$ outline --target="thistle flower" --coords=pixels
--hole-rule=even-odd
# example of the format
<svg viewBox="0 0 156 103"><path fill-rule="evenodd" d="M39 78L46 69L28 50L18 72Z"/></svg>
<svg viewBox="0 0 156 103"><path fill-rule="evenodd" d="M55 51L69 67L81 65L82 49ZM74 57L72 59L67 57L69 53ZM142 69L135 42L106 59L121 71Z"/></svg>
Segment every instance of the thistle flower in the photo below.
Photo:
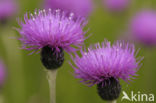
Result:
<svg viewBox="0 0 156 103"><path fill-rule="evenodd" d="M15 1L13 0L0 0L0 20L4 20L10 17L16 13L17 9L17 5Z"/></svg>
<svg viewBox="0 0 156 103"><path fill-rule="evenodd" d="M81 83L82 82L88 85L92 86L96 84L97 84L98 88L98 92L101 97L105 100L106 100L110 101L118 98L120 93L121 87L119 81L119 79L121 79L127 82L135 77L132 76L136 76L136 72L137 72L140 66L139 67L139 63L141 60L142 59L138 60L136 59L135 48L133 44L130 44L123 41L119 41L115 42L111 47L110 41L109 43L106 39L102 44L102 47L99 43L94 46L95 47L91 46L88 49L88 51L81 51L81 57L77 54L74 55L76 56L71 59L75 62L73 63L77 66L74 66L71 64L75 71L75 77L81 79Z"/></svg>
<svg viewBox="0 0 156 103"><path fill-rule="evenodd" d="M18 29L18 30L21 35L22 36L18 39L22 42L23 45L22 48L28 50L38 51L38 50L42 49L41 54L41 59L43 63L46 68L57 68L62 65L64 59L64 55L63 50L64 50L69 53L69 52L73 52L81 48L85 39L84 34L85 36L85 32L83 32L83 28L87 22L86 22L84 18L78 17L76 20L72 18L74 18L74 14L72 12L67 18L66 14L68 13L58 10L54 10L48 9L50 10L43 10L35 11L34 16L33 14L28 15L30 16L29 18L27 13L24 17L24 22L20 22L19 24L21 27L21 29ZM52 65L52 63L56 65L56 66Z"/></svg>
<svg viewBox="0 0 156 103"><path fill-rule="evenodd" d="M127 9L127 7L129 4L129 0L103 0L104 4L108 10L113 11L123 11L126 7Z"/></svg>
<svg viewBox="0 0 156 103"><path fill-rule="evenodd" d="M64 11L66 11L73 12L75 15L80 16L78 15L85 17L87 17L91 12L93 7L92 0L45 0L45 8L50 8L55 10L56 9L60 9Z"/></svg>
<svg viewBox="0 0 156 103"><path fill-rule="evenodd" d="M132 19L130 28L133 35L133 38L139 41L144 44L149 45L156 45L156 28L155 30L156 24L156 12L152 10L146 10L142 11L136 14Z"/></svg>
<svg viewBox="0 0 156 103"><path fill-rule="evenodd" d="M2 61L0 59L0 86L2 86L4 82L6 75L5 71L5 67Z"/></svg>

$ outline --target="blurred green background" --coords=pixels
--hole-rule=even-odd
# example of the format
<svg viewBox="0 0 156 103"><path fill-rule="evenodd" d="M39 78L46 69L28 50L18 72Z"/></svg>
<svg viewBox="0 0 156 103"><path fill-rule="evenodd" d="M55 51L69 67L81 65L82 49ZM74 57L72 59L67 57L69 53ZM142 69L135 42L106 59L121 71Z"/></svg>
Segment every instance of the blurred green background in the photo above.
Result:
<svg viewBox="0 0 156 103"><path fill-rule="evenodd" d="M9 21L7 26L0 26L0 57L3 58L5 63L7 67L7 76L6 81L4 85L0 91L0 98L5 101L1 103L49 103L49 91L48 82L46 78L46 74L42 65L40 61L40 55L38 54L28 55L30 52L20 49L21 44L18 40L11 38L19 35L17 31L12 28L17 26L16 17ZM156 9L156 0L132 0L132 3L128 9L119 15L117 14L107 12L103 6L100 0L94 0L95 4L94 11L90 17L89 22L87 28L91 28L88 33L93 35L85 41L86 45L88 46L91 44L98 42L102 42L106 38L112 42L115 40L122 38L122 34L126 32L130 17L136 12L143 8L148 7ZM70 57L66 52L65 59L66 59L63 66L58 70L56 89L56 99L57 103L105 103L105 101L101 100L97 93L96 86L92 87L88 87L82 84L76 79L72 75L73 71L67 61L71 60ZM142 93L150 94L148 93L156 94L156 84L155 80L156 76L156 48L150 48L137 44L137 48L141 48L141 49L138 55L140 56L144 56L143 64L138 73L137 79L136 79L128 84L121 80L122 90L126 91L129 95L132 90L136 93L139 91ZM18 17L22 18L25 13L30 11L31 13L34 9L39 8L43 1L39 0L19 0L20 9ZM126 101L121 102L122 92L119 99L118 98L118 103L133 103Z"/></svg>

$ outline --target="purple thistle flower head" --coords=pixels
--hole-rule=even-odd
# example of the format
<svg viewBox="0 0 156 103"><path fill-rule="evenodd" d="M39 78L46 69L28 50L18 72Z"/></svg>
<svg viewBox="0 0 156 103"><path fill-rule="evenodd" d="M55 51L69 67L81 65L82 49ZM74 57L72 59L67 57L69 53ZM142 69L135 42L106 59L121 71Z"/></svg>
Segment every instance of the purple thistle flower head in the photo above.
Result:
<svg viewBox="0 0 156 103"><path fill-rule="evenodd" d="M16 13L17 9L17 5L15 1L13 0L0 0L0 19L4 19L9 17Z"/></svg>
<svg viewBox="0 0 156 103"><path fill-rule="evenodd" d="M74 55L76 56L71 59L75 62L73 63L77 66L74 66L71 64L75 71L76 78L78 78L82 80L81 82L93 86L91 85L98 84L108 82L107 80L112 79L110 78L115 78L116 80L121 79L122 79L127 82L133 78L133 76L136 76L136 72L137 72L140 66L139 65L139 61L140 63L141 59L137 60L136 57L135 48L133 44L130 44L123 41L117 41L112 45L106 40L100 45L99 43L94 46L95 47L91 46L88 49L88 51L81 51L81 57L77 54Z"/></svg>
<svg viewBox="0 0 156 103"><path fill-rule="evenodd" d="M109 9L111 11L123 11L126 7L127 9L127 5L128 6L130 1L128 0L104 0L104 4L108 10Z"/></svg>
<svg viewBox="0 0 156 103"><path fill-rule="evenodd" d="M93 7L92 0L45 0L45 8L50 8L54 10L56 9L60 9L64 11L66 11L73 12L75 15L80 16L78 15L85 17L87 17L91 12Z"/></svg>
<svg viewBox="0 0 156 103"><path fill-rule="evenodd" d="M0 59L0 86L2 86L4 82L6 75L5 67L2 61Z"/></svg>
<svg viewBox="0 0 156 103"><path fill-rule="evenodd" d="M146 10L142 11L138 13L132 18L131 25L131 31L133 35L133 38L140 41L142 43L148 45L156 45L156 11L150 10Z"/></svg>
<svg viewBox="0 0 156 103"><path fill-rule="evenodd" d="M55 51L60 51L59 48L61 48L66 51L69 52L73 52L80 48L84 42L85 39L84 34L85 36L85 32L83 32L83 29L87 22L84 18L78 17L76 19L72 19L74 18L74 14L72 13L69 14L69 16L66 16L67 13L59 10L54 10L48 9L50 10L39 10L34 12L36 13L32 14L30 12L30 15L26 14L25 14L24 18L24 22L20 22L19 25L22 27L19 29L18 30L21 35L20 39L19 39L23 44L23 49L36 51L41 49L42 48L47 46L52 48L55 49L57 50Z"/></svg>

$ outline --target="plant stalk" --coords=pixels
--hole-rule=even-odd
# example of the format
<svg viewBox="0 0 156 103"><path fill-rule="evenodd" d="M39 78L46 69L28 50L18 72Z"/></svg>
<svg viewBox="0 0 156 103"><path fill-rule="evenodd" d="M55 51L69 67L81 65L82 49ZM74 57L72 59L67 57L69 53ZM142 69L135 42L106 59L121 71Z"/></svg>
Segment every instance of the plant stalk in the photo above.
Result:
<svg viewBox="0 0 156 103"><path fill-rule="evenodd" d="M49 83L50 95L50 103L56 103L56 82L57 70L48 70L47 73L47 78Z"/></svg>

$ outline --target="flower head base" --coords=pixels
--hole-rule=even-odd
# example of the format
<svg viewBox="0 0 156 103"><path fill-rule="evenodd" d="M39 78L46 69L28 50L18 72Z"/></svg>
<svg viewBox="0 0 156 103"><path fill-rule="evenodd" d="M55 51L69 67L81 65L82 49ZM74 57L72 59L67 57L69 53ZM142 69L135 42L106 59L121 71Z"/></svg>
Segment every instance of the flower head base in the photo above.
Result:
<svg viewBox="0 0 156 103"><path fill-rule="evenodd" d="M131 22L131 31L133 35L133 38L144 44L149 45L156 45L156 28L155 30L156 24L156 12L152 10L145 10L143 11L142 11L135 15Z"/></svg>
<svg viewBox="0 0 156 103"><path fill-rule="evenodd" d="M108 10L109 9L111 11L123 11L126 7L127 9L127 7L129 4L130 0L104 0L104 4Z"/></svg>
<svg viewBox="0 0 156 103"><path fill-rule="evenodd" d="M95 45L95 48L91 46L92 47L88 48L88 51L81 51L81 53L82 57L79 57L78 54L74 54L76 55L75 58L73 56L72 58L76 66L75 68L73 65L73 67L75 71L76 78L81 78L83 83L93 86L92 85L101 83L105 84L105 81L109 80L111 78L115 78L116 80L121 79L125 80L123 81L128 81L135 76L140 66L139 65L139 61L140 63L141 59L137 61L135 55L135 48L133 44L130 44L123 41L118 41L116 42L111 46L110 42L106 41L102 43L102 47L99 43Z"/></svg>
<svg viewBox="0 0 156 103"><path fill-rule="evenodd" d="M59 47L59 50L61 51L57 52L55 48L51 48L47 46L46 46L42 48L41 55L41 60L43 65L48 69L56 69L62 66L62 65L64 61L64 54L63 49Z"/></svg>
<svg viewBox="0 0 156 103"><path fill-rule="evenodd" d="M111 101L117 99L119 97L121 90L121 86L118 79L117 81L115 78L111 77L109 79L105 80L105 81L98 84L97 83L97 88L99 96L104 100ZM106 85L103 84L104 82L105 84Z"/></svg>
<svg viewBox="0 0 156 103"><path fill-rule="evenodd" d="M0 86L2 86L4 82L6 75L5 71L5 67L2 61L0 59Z"/></svg>
<svg viewBox="0 0 156 103"><path fill-rule="evenodd" d="M68 52L73 52L80 48L81 48L82 45L85 39L84 34L85 36L85 32L83 32L83 28L86 24L87 23L84 18L79 17L75 20L74 18L73 20L74 15L72 12L67 18L66 14L68 13L58 10L54 10L48 9L50 10L43 10L35 11L34 16L33 14L28 15L30 16L29 18L27 13L24 17L24 22L20 22L19 24L21 27L22 28L17 30L21 33L21 38L19 39L23 44L23 49L36 51L46 46L48 46L57 50L55 51L59 51L59 47Z"/></svg>
<svg viewBox="0 0 156 103"><path fill-rule="evenodd" d="M46 8L50 8L54 10L56 9L60 9L64 11L67 11L72 12L76 15L78 16L80 15L84 17L86 17L91 13L93 4L92 5L92 0L45 0L45 6Z"/></svg>

